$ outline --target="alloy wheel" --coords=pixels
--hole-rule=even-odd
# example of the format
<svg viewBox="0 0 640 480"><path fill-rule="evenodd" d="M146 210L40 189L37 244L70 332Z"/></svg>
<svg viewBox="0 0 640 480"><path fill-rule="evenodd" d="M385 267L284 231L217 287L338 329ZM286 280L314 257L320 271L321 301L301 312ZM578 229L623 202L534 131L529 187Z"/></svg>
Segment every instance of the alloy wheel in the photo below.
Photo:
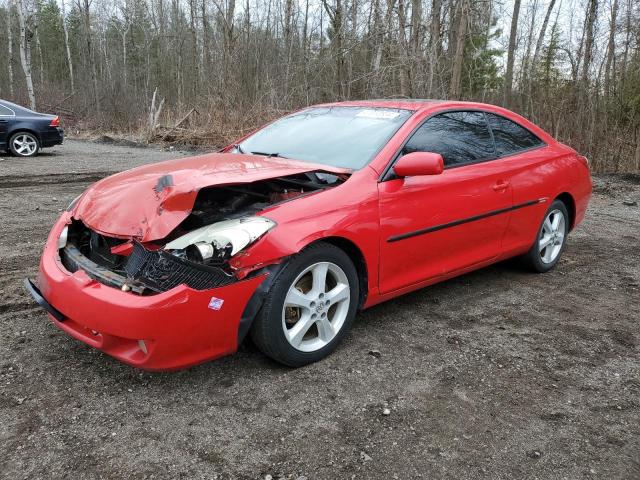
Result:
<svg viewBox="0 0 640 480"><path fill-rule="evenodd" d="M348 315L351 297L349 281L344 271L336 264L329 262L320 262L309 266L300 273L290 287L285 298L282 313L282 326L286 339L295 349L305 352L313 352L321 349L330 343L340 331L343 326Z"/></svg>
<svg viewBox="0 0 640 480"><path fill-rule="evenodd" d="M23 156L31 156L36 152L37 148L37 141L32 135L24 133L16 136L13 140L13 149L18 155Z"/></svg>
<svg viewBox="0 0 640 480"><path fill-rule="evenodd" d="M548 213L543 224L538 242L538 249L541 260L544 264L549 264L555 261L562 249L566 232L565 227L566 221L563 212L557 209L555 209Z"/></svg>

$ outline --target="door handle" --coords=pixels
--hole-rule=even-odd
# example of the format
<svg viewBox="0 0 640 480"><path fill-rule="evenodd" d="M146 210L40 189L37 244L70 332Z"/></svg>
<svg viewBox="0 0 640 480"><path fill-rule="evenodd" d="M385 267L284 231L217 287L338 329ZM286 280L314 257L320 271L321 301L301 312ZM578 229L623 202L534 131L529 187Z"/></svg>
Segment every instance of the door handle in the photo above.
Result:
<svg viewBox="0 0 640 480"><path fill-rule="evenodd" d="M492 188L495 191L502 191L508 188L509 184L509 182L507 181L503 181L501 180L494 184Z"/></svg>

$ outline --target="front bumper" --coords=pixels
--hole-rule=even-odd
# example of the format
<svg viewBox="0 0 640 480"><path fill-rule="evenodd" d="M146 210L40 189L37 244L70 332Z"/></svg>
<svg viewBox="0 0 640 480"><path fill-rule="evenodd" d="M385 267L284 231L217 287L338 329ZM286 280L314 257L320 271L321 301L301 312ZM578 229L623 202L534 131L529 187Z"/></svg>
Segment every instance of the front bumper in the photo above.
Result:
<svg viewBox="0 0 640 480"><path fill-rule="evenodd" d="M155 295L145 296L119 290L93 280L82 270L72 273L65 270L60 260L57 249L57 239L70 217L66 212L51 231L42 257L37 281L40 295L46 304L39 302L47 311L54 324L73 337L110 355L127 364L148 370L171 370L183 368L235 352L238 345L238 329L243 312L251 297L267 275L261 275L222 287L206 290L195 290L183 285Z"/></svg>

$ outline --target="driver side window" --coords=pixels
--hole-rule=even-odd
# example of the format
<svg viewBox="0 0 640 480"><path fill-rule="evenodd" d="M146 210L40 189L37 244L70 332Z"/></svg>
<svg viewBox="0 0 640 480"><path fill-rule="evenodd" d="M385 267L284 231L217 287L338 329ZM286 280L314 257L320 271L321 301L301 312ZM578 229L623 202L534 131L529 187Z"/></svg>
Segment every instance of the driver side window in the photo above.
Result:
<svg viewBox="0 0 640 480"><path fill-rule="evenodd" d="M473 111L458 111L439 114L427 120L412 136L403 148L402 155L414 152L431 152L441 154L444 160L444 167L448 168L495 158L495 150L491 135L483 112Z"/></svg>

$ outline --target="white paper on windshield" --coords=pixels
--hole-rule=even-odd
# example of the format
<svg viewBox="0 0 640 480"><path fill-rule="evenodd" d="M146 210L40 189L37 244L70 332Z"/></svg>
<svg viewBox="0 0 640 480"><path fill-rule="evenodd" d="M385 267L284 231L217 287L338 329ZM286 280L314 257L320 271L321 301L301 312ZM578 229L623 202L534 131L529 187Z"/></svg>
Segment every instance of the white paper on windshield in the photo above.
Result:
<svg viewBox="0 0 640 480"><path fill-rule="evenodd" d="M395 118L400 115L398 112L388 111L389 110L371 109L365 109L358 113L356 117L364 118L381 119L391 119Z"/></svg>

